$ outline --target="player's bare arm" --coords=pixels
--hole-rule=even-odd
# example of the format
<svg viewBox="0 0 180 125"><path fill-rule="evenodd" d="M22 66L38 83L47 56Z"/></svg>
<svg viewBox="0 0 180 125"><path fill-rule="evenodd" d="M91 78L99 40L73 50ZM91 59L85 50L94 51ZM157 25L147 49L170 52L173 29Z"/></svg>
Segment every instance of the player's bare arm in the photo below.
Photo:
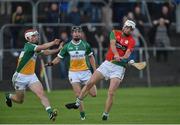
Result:
<svg viewBox="0 0 180 125"><path fill-rule="evenodd" d="M49 62L46 64L44 65L47 66L52 66L58 64L61 60L61 59L58 55L53 61ZM64 42L62 42L59 47L59 51L60 50L63 48Z"/></svg>
<svg viewBox="0 0 180 125"><path fill-rule="evenodd" d="M48 48L48 50L44 50L43 53L45 55L51 55L59 52L63 47L64 42L61 42L58 48L56 49L49 50Z"/></svg>
<svg viewBox="0 0 180 125"><path fill-rule="evenodd" d="M60 41L59 39L56 39L52 41L51 42L40 45L37 46L35 50L35 51L39 51L48 49L50 47L55 45L59 45Z"/></svg>
<svg viewBox="0 0 180 125"><path fill-rule="evenodd" d="M89 56L89 60L91 65L93 69L94 72L96 69L96 64L95 59L93 54Z"/></svg>
<svg viewBox="0 0 180 125"><path fill-rule="evenodd" d="M114 39L110 40L110 46L112 50L112 51L114 54L114 59L117 61L121 60L120 59L120 57L116 48L115 43L116 45L116 41L117 40Z"/></svg>
<svg viewBox="0 0 180 125"><path fill-rule="evenodd" d="M128 50L126 51L124 56L120 57L122 59L128 59L131 54L131 50L130 49L126 49Z"/></svg>

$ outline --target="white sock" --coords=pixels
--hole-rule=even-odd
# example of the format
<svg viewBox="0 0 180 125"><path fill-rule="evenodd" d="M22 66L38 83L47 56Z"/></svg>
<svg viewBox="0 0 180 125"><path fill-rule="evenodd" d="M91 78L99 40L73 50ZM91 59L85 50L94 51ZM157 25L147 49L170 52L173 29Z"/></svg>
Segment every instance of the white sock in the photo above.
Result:
<svg viewBox="0 0 180 125"><path fill-rule="evenodd" d="M11 99L13 94L9 94L9 99Z"/></svg>
<svg viewBox="0 0 180 125"><path fill-rule="evenodd" d="M108 116L109 116L109 113L105 112L103 112L103 115Z"/></svg>
<svg viewBox="0 0 180 125"><path fill-rule="evenodd" d="M52 106L48 106L47 108L46 106L46 111L52 108L50 107Z"/></svg>
<svg viewBox="0 0 180 125"><path fill-rule="evenodd" d="M80 106L82 99L81 101L78 97L76 100L76 106Z"/></svg>

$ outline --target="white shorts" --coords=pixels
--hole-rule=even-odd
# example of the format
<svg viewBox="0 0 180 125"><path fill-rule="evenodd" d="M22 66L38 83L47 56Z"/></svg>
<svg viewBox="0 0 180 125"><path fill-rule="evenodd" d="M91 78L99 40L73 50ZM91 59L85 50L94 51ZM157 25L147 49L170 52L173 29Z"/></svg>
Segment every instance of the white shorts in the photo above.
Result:
<svg viewBox="0 0 180 125"><path fill-rule="evenodd" d="M24 90L31 85L39 81L39 80L36 75L36 74L29 75L25 75L20 73L15 72L12 78L12 80L15 90Z"/></svg>
<svg viewBox="0 0 180 125"><path fill-rule="evenodd" d="M102 74L105 78L107 80L113 78L118 78L122 80L124 77L125 72L125 68L121 66L114 64L106 60L106 61L103 62L99 67L100 68L97 68L98 71L102 73Z"/></svg>
<svg viewBox="0 0 180 125"><path fill-rule="evenodd" d="M79 83L82 84L86 84L89 79L91 78L92 74L90 70L87 70L83 71L79 71L73 72L75 71L69 71L69 80L71 84Z"/></svg>

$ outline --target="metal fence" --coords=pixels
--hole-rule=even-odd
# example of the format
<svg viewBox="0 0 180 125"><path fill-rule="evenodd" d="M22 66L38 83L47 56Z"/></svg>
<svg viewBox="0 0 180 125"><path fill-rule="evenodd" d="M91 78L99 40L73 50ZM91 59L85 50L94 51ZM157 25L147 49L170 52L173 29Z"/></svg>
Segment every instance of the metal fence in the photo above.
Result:
<svg viewBox="0 0 180 125"><path fill-rule="evenodd" d="M179 52L180 49L178 47L164 48L147 47L147 43L142 36L140 37L143 39L144 47L142 48L136 48L137 53L139 61L146 60L148 63L148 67L143 71L136 71L135 69L131 68L127 69L127 73L128 79L124 79L126 80L124 81L129 83L129 85L134 86L130 83L136 83L137 86L139 82L141 85L148 86L152 86L156 85L155 83L161 84L160 83L160 82L168 84L174 83L174 85L178 84L180 80L179 79L178 74L179 76L179 64L178 66L179 61L176 59L178 58L180 53ZM32 23L30 24L17 25L11 24L7 24L3 25L0 31L0 80L7 80L11 79L11 75L13 74L16 64L15 60L17 59L13 57L9 54L13 51L16 51L16 49L11 49L8 45L9 41L10 43L11 36L9 33L11 32L10 28L18 26L22 27L22 31L17 31L19 32L23 32L23 30L28 28L29 27L34 27L38 28L41 34L43 42L47 42L48 41L46 32L44 31L45 27L59 27L59 29L64 29L68 32L70 31L70 26L71 28L72 24L62 23L56 24L42 23L38 23L38 9L41 4L49 2L61 2L58 0L39 0L39 1L35 3L31 0L1 0L0 2L29 2L32 8ZM107 48L104 47L104 44L107 44L109 42L108 37L105 37L104 40L101 40L100 37L106 25L102 23L96 23L92 24L86 23L88 24L82 24L82 27L85 29L90 26L96 28L99 33L92 32L92 33L87 32L87 37L88 35L91 39L87 39L87 41L92 42L92 44L96 43L95 48L96 57L99 65L104 60L104 56L106 52ZM156 58L160 51L167 51L169 54L169 58L168 62L157 62ZM53 87L52 81L56 78L58 82L58 69L47 69L48 71L48 75L51 82L51 87ZM104 6L105 2L104 4L101 0L92 0L92 2L99 2L103 4ZM148 12L146 3L145 2L143 3L146 9L147 15L149 15ZM52 59L53 58L49 57L48 56L47 61ZM102 82L100 87L103 87L104 85ZM114 26L119 26L119 24L114 24ZM148 17L150 23L151 21L150 16L149 18ZM18 52L22 49L17 49ZM86 2L82 0L81 2ZM22 33L21 36L23 38ZM23 46L21 42L20 44Z"/></svg>
<svg viewBox="0 0 180 125"><path fill-rule="evenodd" d="M149 62L148 64L149 68L142 71L137 71L136 69L130 68L127 69L127 79L125 76L125 83L128 83L123 86L146 86L167 85L174 85L179 84L180 78L178 77L180 68L179 65L179 60L176 58L180 57L180 48L178 47L161 48L151 47L146 48L142 47L143 48L136 48L135 51L137 55L139 61L147 60L148 58ZM6 24L1 28L0 37L1 44L0 55L0 75L1 80L10 80L16 66L16 61L17 57L12 57L11 52L16 50L16 49L12 49L7 45L10 41L9 37L12 37L7 34L10 32L10 27L20 26L24 29L26 29L33 26L33 24L19 25ZM94 34L90 34L92 35L87 34L92 39L93 36L93 42L94 42L98 45L95 49L96 60L98 61L98 64L101 64L104 59L107 48L103 48L104 41L109 42L108 38L103 41L98 41L97 36ZM42 41L47 42L47 38L46 34L43 28L49 26L54 27L52 26L57 27L61 30L61 29L65 29L70 35L70 29L72 25L73 24L39 24L35 26L39 29L39 30L42 37ZM60 68L48 68L48 76L51 84L50 86L51 88L60 81L61 81L59 74L59 72ZM160 61L156 59L158 55L162 50L161 56L163 56L162 52L167 51L169 58L167 62L163 61L159 62ZM103 28L105 24L90 24L93 26L97 28L97 30ZM48 61L52 60L54 57L49 56L48 58L44 58ZM86 28L88 24L82 24L82 28ZM101 82L100 87L103 87L107 85L102 83ZM19 51L22 49L17 49L17 51ZM24 44L21 42L20 40L20 44ZM88 39L86 40L90 42ZM150 78L150 82L149 84L149 80ZM68 82L68 80L65 81ZM63 86L66 87L66 85ZM149 77L148 75L149 72ZM62 88L64 87L59 87Z"/></svg>

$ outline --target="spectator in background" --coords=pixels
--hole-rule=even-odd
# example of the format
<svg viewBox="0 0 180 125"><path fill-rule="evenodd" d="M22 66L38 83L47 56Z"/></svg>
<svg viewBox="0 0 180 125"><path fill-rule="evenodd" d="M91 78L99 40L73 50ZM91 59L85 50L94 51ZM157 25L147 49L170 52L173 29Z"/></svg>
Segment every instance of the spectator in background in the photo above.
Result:
<svg viewBox="0 0 180 125"><path fill-rule="evenodd" d="M82 32L82 37L81 35L82 39L82 40L87 41L87 38L85 32Z"/></svg>
<svg viewBox="0 0 180 125"><path fill-rule="evenodd" d="M58 4L54 3L52 3L48 12L47 13L47 22L45 23L59 23L60 20L59 17L60 19L59 14ZM46 28L47 36L49 41L53 39L58 37L59 31L58 32L58 27L54 26L52 27L48 27Z"/></svg>
<svg viewBox="0 0 180 125"><path fill-rule="evenodd" d="M67 12L69 14L72 12L73 8L78 6L79 2L79 0L71 0L70 2L69 0Z"/></svg>
<svg viewBox="0 0 180 125"><path fill-rule="evenodd" d="M160 18L161 18L165 19L167 23L166 22L167 32L170 37L170 33L169 30L172 20L171 22L171 17L172 17L170 12L168 6L165 5L163 6L162 7ZM159 18L158 17L158 19L159 19Z"/></svg>
<svg viewBox="0 0 180 125"><path fill-rule="evenodd" d="M61 40L66 43L67 41L68 43L68 38L69 40L68 35L66 31L63 31L60 35Z"/></svg>
<svg viewBox="0 0 180 125"><path fill-rule="evenodd" d="M78 4L78 5L80 9L80 13L82 17L82 19L81 17L83 23L94 23L101 22L102 20L102 15L101 8L103 8L99 5L95 3L92 4L91 0L86 0L86 2L83 2L83 5L82 2ZM88 28L92 28L92 30L96 28L93 27L91 26Z"/></svg>
<svg viewBox="0 0 180 125"><path fill-rule="evenodd" d="M111 6L112 0L110 0L102 9L102 22L105 23L105 27L107 32L109 33L112 29L113 28L112 21L112 15L113 15Z"/></svg>
<svg viewBox="0 0 180 125"><path fill-rule="evenodd" d="M51 23L57 23L59 19L59 13L58 8L58 4L54 3L52 3L50 7L50 10L48 14L48 21Z"/></svg>
<svg viewBox="0 0 180 125"><path fill-rule="evenodd" d="M48 17L47 19L49 12L49 6L47 5L43 7L43 12L42 13L44 14L39 14L40 21L37 22L40 22L44 23L48 22ZM41 18L42 18L42 19L41 20Z"/></svg>
<svg viewBox="0 0 180 125"><path fill-rule="evenodd" d="M80 4L77 6L81 6L80 12L82 16L81 21L82 19L82 23L86 23L90 22L90 21L92 18L91 19L92 15L92 11L93 5L91 4L91 0L86 0L86 2L81 3L83 2L79 3Z"/></svg>
<svg viewBox="0 0 180 125"><path fill-rule="evenodd" d="M168 35L168 30L167 25L169 25L169 20L167 20L161 17L159 20L156 20L153 22L155 30L154 29L155 33L155 37L154 35L155 39L154 37L155 41L154 46L157 47L161 47L165 48L170 47L170 39ZM166 62L168 59L168 51L166 50L158 50L157 53L157 61L160 61L162 55L164 59L162 60Z"/></svg>
<svg viewBox="0 0 180 125"><path fill-rule="evenodd" d="M24 15L22 6L17 6L16 10L12 15L12 24L23 24L25 21L25 15ZM11 43L11 47L12 49L16 49L17 47L17 45L19 34L22 28L21 26L14 26L16 27L12 27L11 30L12 36ZM20 54L16 51L15 51L11 54L16 57Z"/></svg>
<svg viewBox="0 0 180 125"><path fill-rule="evenodd" d="M171 16L168 6L164 5L162 6L161 15L160 16L167 20L169 20L171 23Z"/></svg>
<svg viewBox="0 0 180 125"><path fill-rule="evenodd" d="M60 63L60 78L63 79L67 78L68 74L67 70L68 72L68 66L66 65L67 63L67 59L65 56L64 60L60 61L59 65ZM65 44L69 41L67 40L69 40L67 32L63 31L62 33L61 31L60 38Z"/></svg>
<svg viewBox="0 0 180 125"><path fill-rule="evenodd" d="M149 40L153 46L158 47L164 47L162 48L170 47L170 29L171 19L171 15L169 11L169 8L165 5L163 5L161 9L161 14L156 18L157 19L153 21L153 26L150 31L149 34ZM161 60L161 57L163 57L163 60L166 61L168 60L168 51L166 50L158 50L157 52L157 56L156 60L159 61Z"/></svg>
<svg viewBox="0 0 180 125"><path fill-rule="evenodd" d="M67 20L68 16L67 12L68 10L68 2L61 2L59 5L59 10L60 8L59 13L59 17L60 15L59 22L64 23L65 23L69 20Z"/></svg>
<svg viewBox="0 0 180 125"><path fill-rule="evenodd" d="M81 16L78 8L76 7L78 6L74 6L72 9L71 13L70 11L68 18L69 16L68 20L69 18L69 23L71 23L75 25L80 25L81 21Z"/></svg>
<svg viewBox="0 0 180 125"><path fill-rule="evenodd" d="M136 6L134 9L134 18L136 22L137 26L138 29L143 36L145 35L144 32L145 34L144 29L144 23L147 22L146 17L141 13L141 9L140 6Z"/></svg>
<svg viewBox="0 0 180 125"><path fill-rule="evenodd" d="M99 5L94 4L93 6L92 4L92 7L91 14L92 12L91 17L91 22L94 23L100 22L102 17L101 15L102 15L101 11L101 7L97 6Z"/></svg>
<svg viewBox="0 0 180 125"><path fill-rule="evenodd" d="M21 24L25 22L24 17L23 10L22 6L17 6L16 11L13 13L12 18L12 23L17 24Z"/></svg>
<svg viewBox="0 0 180 125"><path fill-rule="evenodd" d="M124 24L127 19L135 20L134 17L133 11L132 13L131 11L127 13L127 18L126 16L124 17L123 18Z"/></svg>

